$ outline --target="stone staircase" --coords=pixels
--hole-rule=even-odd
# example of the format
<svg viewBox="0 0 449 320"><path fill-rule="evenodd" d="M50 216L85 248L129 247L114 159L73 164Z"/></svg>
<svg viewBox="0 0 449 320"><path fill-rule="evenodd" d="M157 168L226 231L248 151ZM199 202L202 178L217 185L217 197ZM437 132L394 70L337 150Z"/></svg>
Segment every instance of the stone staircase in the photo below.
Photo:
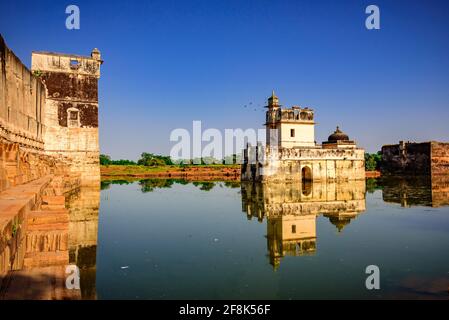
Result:
<svg viewBox="0 0 449 320"><path fill-rule="evenodd" d="M0 265L2 269L0 273L1 286L0 299L80 299L79 291L66 289L65 284L66 275L65 271L69 261L69 213L65 206L65 196L57 195L52 186L52 175L29 183L14 187L0 193L0 232L4 237L0 244Z"/></svg>
<svg viewBox="0 0 449 320"><path fill-rule="evenodd" d="M68 245L68 235L69 219L68 210L60 208L59 199L54 202L50 201L46 205L42 204L47 209L40 211L34 211L29 214L27 218L27 233L25 237L25 255L23 267L25 270L38 267L43 267L59 265L67 266L69 262ZM52 208L55 210L48 209Z"/></svg>

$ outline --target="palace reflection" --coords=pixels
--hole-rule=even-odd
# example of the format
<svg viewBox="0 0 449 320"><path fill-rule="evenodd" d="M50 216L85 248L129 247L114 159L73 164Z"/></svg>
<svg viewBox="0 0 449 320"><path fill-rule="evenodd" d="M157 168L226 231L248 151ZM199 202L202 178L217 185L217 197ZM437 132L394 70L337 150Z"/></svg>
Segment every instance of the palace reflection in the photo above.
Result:
<svg viewBox="0 0 449 320"><path fill-rule="evenodd" d="M242 183L241 189L242 199L242 210L247 213L248 219L256 218L261 223L266 217L267 223L267 246L270 263L275 269L279 267L281 259L285 256L297 256L314 254L317 246L316 219L318 215L322 214L341 232L346 225L359 214L366 210L365 197L365 181L350 181L352 182L294 183Z"/></svg>
<svg viewBox="0 0 449 320"><path fill-rule="evenodd" d="M380 179L379 184L381 184L383 189L383 201L391 203L399 203L402 207L421 206L441 207L441 206L449 206L449 177L440 175L430 175L428 176L417 176L413 177L397 176Z"/></svg>

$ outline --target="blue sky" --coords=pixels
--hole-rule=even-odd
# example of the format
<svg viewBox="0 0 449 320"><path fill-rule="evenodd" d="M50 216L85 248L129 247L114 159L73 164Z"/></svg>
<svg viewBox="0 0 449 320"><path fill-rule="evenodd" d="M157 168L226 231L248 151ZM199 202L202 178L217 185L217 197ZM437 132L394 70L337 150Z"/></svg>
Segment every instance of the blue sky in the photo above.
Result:
<svg viewBox="0 0 449 320"><path fill-rule="evenodd" d="M8 44L26 65L30 66L31 50L44 50L89 55L92 48L99 47L104 61L100 83L100 131L101 151L115 158L137 159L142 151L168 154L173 144L168 139L173 128L192 128L192 120L201 120L204 128L261 128L264 121L264 111L261 107L274 88L283 105L309 106L315 109L317 141L322 142L338 125L369 152L378 151L382 145L404 140L418 141L431 140L449 141L449 2L443 1L262 1L205 0L201 1L16 1L0 2L0 31ZM81 30L65 29L65 7L70 4L78 5L81 12ZM378 5L381 12L381 30L365 29L365 8L370 4ZM242 107L250 103L258 109Z"/></svg>

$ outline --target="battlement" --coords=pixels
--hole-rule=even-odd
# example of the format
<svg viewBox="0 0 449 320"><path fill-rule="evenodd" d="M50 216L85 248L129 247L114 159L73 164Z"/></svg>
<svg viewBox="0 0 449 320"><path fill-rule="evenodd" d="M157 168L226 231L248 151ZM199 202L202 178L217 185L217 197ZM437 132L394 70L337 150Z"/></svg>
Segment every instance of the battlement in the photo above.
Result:
<svg viewBox="0 0 449 320"><path fill-rule="evenodd" d="M278 108L267 111L266 116L266 125L280 123L289 123L310 124L314 124L314 113L313 109L307 108L309 107L302 108L298 106L293 106L290 108Z"/></svg>
<svg viewBox="0 0 449 320"><path fill-rule="evenodd" d="M40 51L32 51L32 70L37 76L41 72L59 72L91 76L98 78L100 77L100 67L103 62L100 53L98 49L94 49L91 54L91 56L85 56L70 54L59 53Z"/></svg>

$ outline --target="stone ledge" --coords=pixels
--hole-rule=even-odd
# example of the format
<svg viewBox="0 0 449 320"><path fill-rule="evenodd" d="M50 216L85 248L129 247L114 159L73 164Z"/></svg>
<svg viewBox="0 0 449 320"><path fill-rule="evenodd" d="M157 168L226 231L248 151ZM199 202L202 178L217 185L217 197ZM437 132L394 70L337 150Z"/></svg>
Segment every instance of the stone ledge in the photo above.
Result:
<svg viewBox="0 0 449 320"><path fill-rule="evenodd" d="M52 180L52 176L50 175L33 181L29 183L10 188L0 193L0 234L4 235L5 230L12 222L14 218L31 210L37 205L39 196Z"/></svg>

